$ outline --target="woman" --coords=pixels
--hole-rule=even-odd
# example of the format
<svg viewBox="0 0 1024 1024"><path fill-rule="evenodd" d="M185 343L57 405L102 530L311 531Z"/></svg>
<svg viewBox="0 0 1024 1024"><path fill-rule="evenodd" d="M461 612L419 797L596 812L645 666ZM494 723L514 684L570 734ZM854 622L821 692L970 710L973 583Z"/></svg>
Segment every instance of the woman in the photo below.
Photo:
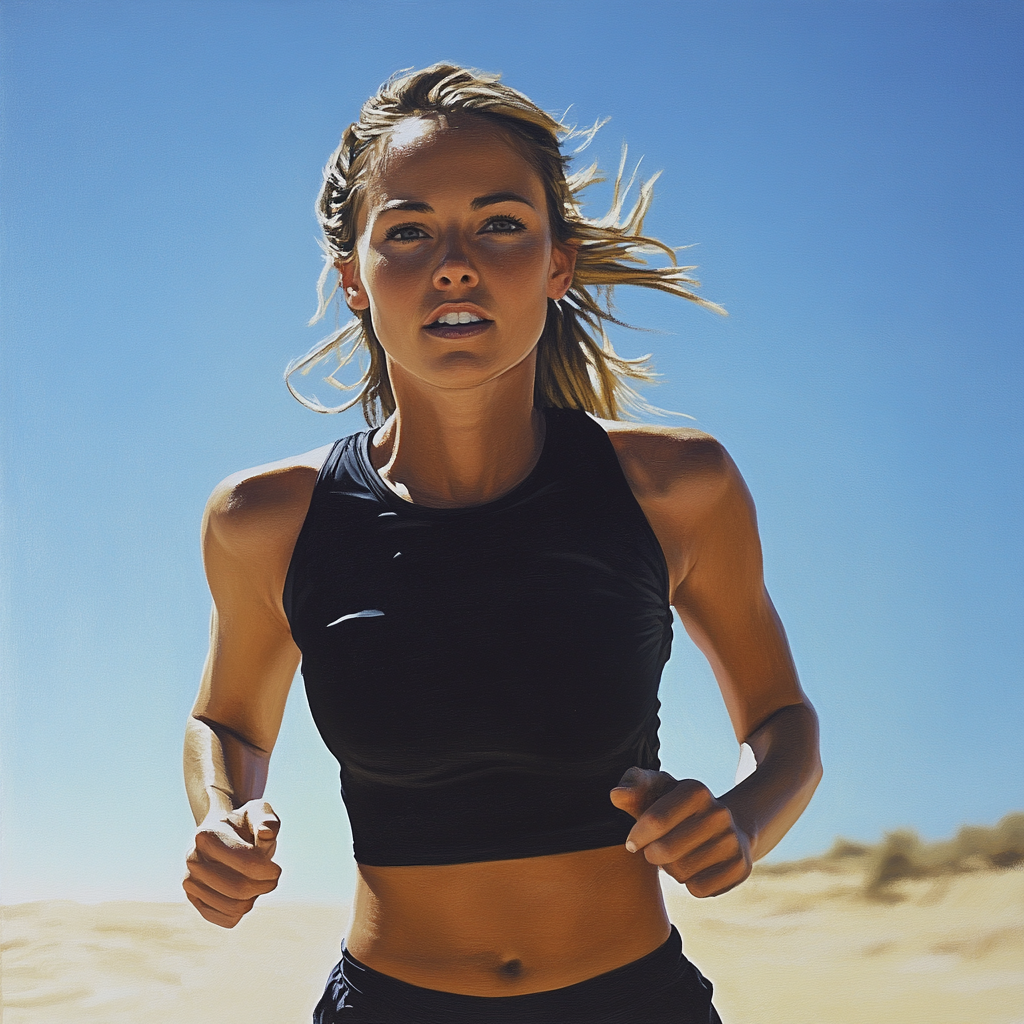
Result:
<svg viewBox="0 0 1024 1024"><path fill-rule="evenodd" d="M359 880L343 955L315 1012L315 1021L716 1022L709 985L685 958L661 898L659 868L703 898L739 885L800 815L820 777L815 714L801 690L781 625L764 588L754 510L742 480L722 446L702 432L617 423L620 407L637 399L623 378L647 376L644 364L617 358L600 329L612 315L587 290L629 282L700 301L669 248L641 234L651 184L624 217L618 179L612 214L598 222L583 218L576 198L597 170L565 177L564 127L494 77L442 64L384 84L329 162L318 206L328 256L320 294L332 267L356 320L289 369L307 370L335 351L343 365L365 344L370 357L359 395L372 429L313 452L231 477L213 492L204 523L204 557L214 601L211 651L186 736L186 780L198 827L184 888L205 919L230 928L278 881L274 853L279 821L262 799L269 761L300 652L313 718L342 766L342 791L352 823ZM739 741L752 747L758 770L718 799L697 780L677 781L658 769L657 686L671 640L671 604L715 671ZM650 268L640 255L655 248L673 257L671 268Z"/></svg>

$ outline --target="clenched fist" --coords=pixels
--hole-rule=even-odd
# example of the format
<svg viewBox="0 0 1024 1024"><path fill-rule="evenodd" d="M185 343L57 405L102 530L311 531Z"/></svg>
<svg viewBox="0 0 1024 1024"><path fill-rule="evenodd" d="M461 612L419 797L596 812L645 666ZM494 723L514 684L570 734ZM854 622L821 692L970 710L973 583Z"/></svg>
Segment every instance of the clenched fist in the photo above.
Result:
<svg viewBox="0 0 1024 1024"><path fill-rule="evenodd" d="M197 827L194 846L186 858L188 873L182 884L188 899L206 920L226 928L233 928L253 906L257 897L276 888L281 869L273 860L280 821L268 803L257 798L228 813L213 812Z"/></svg>
<svg viewBox="0 0 1024 1024"><path fill-rule="evenodd" d="M667 773L633 767L628 770L610 794L613 804L637 819L627 838L626 846L632 853L642 851L648 862L658 865L697 897L720 895L749 877L752 864L749 838L736 824L728 807L714 797L704 784L692 779L677 781Z"/></svg>

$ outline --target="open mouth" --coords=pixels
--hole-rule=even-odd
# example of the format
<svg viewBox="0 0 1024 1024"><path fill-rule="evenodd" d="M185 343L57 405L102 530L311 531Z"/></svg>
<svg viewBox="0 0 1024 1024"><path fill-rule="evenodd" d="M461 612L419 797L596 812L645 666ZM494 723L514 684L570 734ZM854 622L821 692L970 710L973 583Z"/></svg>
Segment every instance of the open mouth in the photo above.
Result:
<svg viewBox="0 0 1024 1024"><path fill-rule="evenodd" d="M448 339L455 339L467 337L480 333L489 327L493 321L465 311L445 313L434 321L424 326L424 330L437 337Z"/></svg>

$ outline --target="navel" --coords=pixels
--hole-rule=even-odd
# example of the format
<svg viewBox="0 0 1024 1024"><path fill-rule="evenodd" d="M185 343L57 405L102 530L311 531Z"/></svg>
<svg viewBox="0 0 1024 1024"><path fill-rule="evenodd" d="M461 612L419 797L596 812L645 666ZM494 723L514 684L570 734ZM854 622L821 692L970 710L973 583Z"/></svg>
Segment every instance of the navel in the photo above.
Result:
<svg viewBox="0 0 1024 1024"><path fill-rule="evenodd" d="M511 959L501 964L498 969L498 973L504 978L508 980L516 980L521 977L523 970L523 965L521 960L517 959Z"/></svg>

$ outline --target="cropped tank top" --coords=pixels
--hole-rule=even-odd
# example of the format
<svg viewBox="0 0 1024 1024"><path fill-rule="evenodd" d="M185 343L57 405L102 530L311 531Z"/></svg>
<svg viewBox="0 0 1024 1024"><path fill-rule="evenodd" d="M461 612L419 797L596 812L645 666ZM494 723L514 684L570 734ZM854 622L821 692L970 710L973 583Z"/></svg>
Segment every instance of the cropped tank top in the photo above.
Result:
<svg viewBox="0 0 1024 1024"><path fill-rule="evenodd" d="M610 802L609 793L630 766L658 769L658 688L672 638L667 569L659 542L627 483L606 432L582 411L547 409L543 451L530 475L506 495L480 506L439 509L406 502L387 487L369 461L370 430L336 442L319 474L287 574L283 605L302 658L304 683L315 725L341 768L341 792L350 818L356 860L369 866L447 864L530 857L623 844L634 820Z"/></svg>

